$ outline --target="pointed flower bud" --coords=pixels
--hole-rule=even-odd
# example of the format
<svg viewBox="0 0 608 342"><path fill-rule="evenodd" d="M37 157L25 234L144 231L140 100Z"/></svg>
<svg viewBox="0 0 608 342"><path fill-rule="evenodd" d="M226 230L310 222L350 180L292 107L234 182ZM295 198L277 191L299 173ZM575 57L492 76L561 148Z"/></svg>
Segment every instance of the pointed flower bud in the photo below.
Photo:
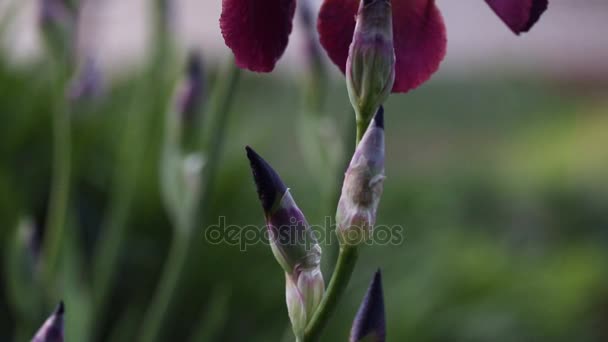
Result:
<svg viewBox="0 0 608 342"><path fill-rule="evenodd" d="M42 326L35 335L32 340L32 342L64 342L64 305L61 301L55 310L50 317L46 320Z"/></svg>
<svg viewBox="0 0 608 342"><path fill-rule="evenodd" d="M91 57L87 57L79 67L75 77L71 81L68 91L68 99L74 103L82 101L92 100L100 96L103 90L103 75L99 65L95 59Z"/></svg>
<svg viewBox="0 0 608 342"><path fill-rule="evenodd" d="M186 74L184 79L178 89L176 96L175 110L182 117L182 121L187 122L191 122L195 120L198 112L203 101L205 84L205 71L201 54L195 51L190 53L186 67Z"/></svg>
<svg viewBox="0 0 608 342"><path fill-rule="evenodd" d="M271 166L252 149L247 147L247 153L260 200L264 209L271 248L275 257L286 273L286 301L290 318L295 335L301 337L307 324L320 302L324 292L324 280L320 269L321 249L309 224L281 179Z"/></svg>
<svg viewBox="0 0 608 342"><path fill-rule="evenodd" d="M353 324L349 340L351 342L367 341L372 342L384 342L386 333L385 320L385 314L381 275L380 269L375 274L371 283L356 315Z"/></svg>
<svg viewBox="0 0 608 342"><path fill-rule="evenodd" d="M39 25L50 50L57 56L64 57L69 56L73 47L76 23L76 6L72 6L72 4L63 0L40 0Z"/></svg>
<svg viewBox="0 0 608 342"><path fill-rule="evenodd" d="M379 107L388 97L392 90L395 79L395 56L393 38L392 13L390 0L361 0L357 16L355 29L346 65L347 86L349 97L357 116L357 121L366 127Z"/></svg>
<svg viewBox="0 0 608 342"><path fill-rule="evenodd" d="M319 266L321 255L321 250L314 234L302 212L296 204L288 189L271 166L252 149L247 147L247 153L260 200L264 209L271 247L276 258L286 272L293 275L298 270L311 269Z"/></svg>
<svg viewBox="0 0 608 342"><path fill-rule="evenodd" d="M348 245L357 245L363 243L371 235L376 216L377 209L383 189L384 173L384 121L383 108L381 106L358 146L353 156L346 172L336 216L337 222L337 233L341 243Z"/></svg>

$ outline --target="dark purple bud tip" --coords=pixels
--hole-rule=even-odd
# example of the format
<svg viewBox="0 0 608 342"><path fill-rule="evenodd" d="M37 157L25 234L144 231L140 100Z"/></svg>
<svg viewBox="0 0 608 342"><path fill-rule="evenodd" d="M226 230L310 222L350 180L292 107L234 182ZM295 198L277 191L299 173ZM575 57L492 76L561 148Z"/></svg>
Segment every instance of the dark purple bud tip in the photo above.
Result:
<svg viewBox="0 0 608 342"><path fill-rule="evenodd" d="M356 342L364 340L367 341L384 342L386 333L385 322L385 315L381 275L380 270L377 270L354 320L349 341Z"/></svg>
<svg viewBox="0 0 608 342"><path fill-rule="evenodd" d="M54 315L59 316L63 315L65 311L65 306L63 301L60 301L60 302L55 310Z"/></svg>
<svg viewBox="0 0 608 342"><path fill-rule="evenodd" d="M374 117L374 125L379 128L384 129L384 110L383 106L380 106L376 113L376 114Z"/></svg>
<svg viewBox="0 0 608 342"><path fill-rule="evenodd" d="M60 302L57 307L52 314L44 323L34 336L31 341L34 342L64 342L64 321L63 317L65 310L63 302Z"/></svg>
<svg viewBox="0 0 608 342"><path fill-rule="evenodd" d="M187 70L189 77L199 82L204 76L203 59L201 54L197 51L191 51L188 57Z"/></svg>
<svg viewBox="0 0 608 342"><path fill-rule="evenodd" d="M250 147L246 145L246 150L252 172L256 185L259 198L266 213L269 213L275 203L287 190L287 188L282 181L274 169Z"/></svg>

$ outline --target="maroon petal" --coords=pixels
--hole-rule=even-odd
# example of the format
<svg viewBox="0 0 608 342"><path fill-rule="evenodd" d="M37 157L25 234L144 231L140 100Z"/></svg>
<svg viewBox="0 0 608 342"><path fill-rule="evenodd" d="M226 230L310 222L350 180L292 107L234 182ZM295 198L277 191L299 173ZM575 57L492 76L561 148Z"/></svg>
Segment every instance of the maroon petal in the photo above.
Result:
<svg viewBox="0 0 608 342"><path fill-rule="evenodd" d="M318 18L317 27L320 37L320 43L327 52L332 62L338 66L344 74L346 65L350 45L353 37L356 21L355 20L359 4L359 0L325 0L321 7Z"/></svg>
<svg viewBox="0 0 608 342"><path fill-rule="evenodd" d="M223 0L220 21L221 29L226 45L234 52L237 66L258 72L269 72L273 70L277 61L286 49L289 35L292 30L292 22L295 10L295 0Z"/></svg>
<svg viewBox="0 0 608 342"><path fill-rule="evenodd" d="M501 19L515 34L519 35L520 33L529 31L531 28L538 20L542 14L548 7L548 0L486 0L486 2Z"/></svg>
<svg viewBox="0 0 608 342"><path fill-rule="evenodd" d="M393 29L396 64L395 68L396 76L393 92L406 92L418 86L430 78L433 73L437 71L441 62L445 56L447 43L445 26L441 14L435 4L435 0L393 0L392 4L393 10Z"/></svg>

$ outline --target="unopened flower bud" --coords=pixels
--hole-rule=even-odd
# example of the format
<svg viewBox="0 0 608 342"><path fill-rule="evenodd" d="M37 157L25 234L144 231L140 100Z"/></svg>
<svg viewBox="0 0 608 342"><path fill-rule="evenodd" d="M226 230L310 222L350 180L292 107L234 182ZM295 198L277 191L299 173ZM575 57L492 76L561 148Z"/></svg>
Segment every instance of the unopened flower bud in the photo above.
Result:
<svg viewBox="0 0 608 342"><path fill-rule="evenodd" d="M384 173L384 123L383 108L381 106L358 146L353 156L346 172L336 216L337 222L337 232L341 243L348 245L357 245L367 240L371 234L376 218L377 209L383 189Z"/></svg>
<svg viewBox="0 0 608 342"><path fill-rule="evenodd" d="M357 116L357 121L366 127L377 109L381 106L388 97L392 90L395 78L395 59L392 22L392 13L390 0L361 0L356 20L356 25L347 61L346 70L347 86L349 97Z"/></svg>
<svg viewBox="0 0 608 342"><path fill-rule="evenodd" d="M380 269L375 274L363 300L355 317L351 331L349 341L352 342L366 341L375 342L384 342L386 333L385 314L381 275Z"/></svg>
<svg viewBox="0 0 608 342"><path fill-rule="evenodd" d="M35 335L32 340L32 342L64 342L64 305L62 301L57 307L50 317L46 320L42 326Z"/></svg>
<svg viewBox="0 0 608 342"><path fill-rule="evenodd" d="M40 0L39 24L49 49L58 57L67 57L71 54L75 39L74 39L76 23L76 15L77 7L71 3L64 0Z"/></svg>
<svg viewBox="0 0 608 342"><path fill-rule="evenodd" d="M176 96L175 110L181 117L183 122L193 122L197 117L197 113L200 109L204 95L205 79L205 74L204 67L201 55L197 52L191 52L187 61L185 78L179 86Z"/></svg>
<svg viewBox="0 0 608 342"><path fill-rule="evenodd" d="M76 103L82 101L92 100L100 96L103 90L103 76L99 65L93 57L87 57L79 67L76 75L71 82L68 91L68 98L72 103Z"/></svg>
<svg viewBox="0 0 608 342"><path fill-rule="evenodd" d="M312 230L302 212L296 204L288 189L271 166L252 149L247 147L247 153L260 200L264 209L271 247L276 258L286 272L292 274L298 269L312 269L320 264L321 249Z"/></svg>
<svg viewBox="0 0 608 342"><path fill-rule="evenodd" d="M321 249L310 227L303 214L296 204L288 189L271 166L254 151L247 146L247 152L260 200L264 209L271 248L275 257L286 273L286 301L290 318L295 335L300 338L303 334L306 326L320 302L324 292L324 280L320 269Z"/></svg>
<svg viewBox="0 0 608 342"><path fill-rule="evenodd" d="M297 337L301 337L307 324L312 317L324 294L325 288L323 277L319 266L309 269L297 270L292 274L286 273L286 302L290 319L294 333Z"/></svg>

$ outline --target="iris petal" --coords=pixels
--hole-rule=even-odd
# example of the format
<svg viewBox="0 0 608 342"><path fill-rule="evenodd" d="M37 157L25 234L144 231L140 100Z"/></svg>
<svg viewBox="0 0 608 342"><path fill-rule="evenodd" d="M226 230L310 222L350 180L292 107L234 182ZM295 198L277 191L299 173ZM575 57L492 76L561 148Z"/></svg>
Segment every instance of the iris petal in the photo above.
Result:
<svg viewBox="0 0 608 342"><path fill-rule="evenodd" d="M283 54L287 46L289 34L292 30L292 25L295 9L295 0L223 0L220 21L220 26L226 45L233 51L237 66L257 72L269 72L273 70L277 61Z"/></svg>
<svg viewBox="0 0 608 342"><path fill-rule="evenodd" d="M433 0L392 0L393 14L393 30L396 59L396 77L393 92L406 92L418 86L427 80L438 68L445 55L447 42L444 21ZM358 0L325 0L321 8L318 21L318 28L321 43L327 52L331 60L344 72L348 55L349 47L353 36L355 25L355 18L358 8Z"/></svg>
<svg viewBox="0 0 608 342"><path fill-rule="evenodd" d="M548 7L548 0L485 0L490 7L513 32L518 35L521 33L529 31L531 28L538 20L542 14Z"/></svg>
<svg viewBox="0 0 608 342"><path fill-rule="evenodd" d="M347 58L348 58L349 49L353 36L356 22L355 19L360 1L354 0L325 0L322 5L320 10L317 24L317 28L320 36L320 43L327 52L332 62L338 66L343 73L345 72Z"/></svg>
<svg viewBox="0 0 608 342"><path fill-rule="evenodd" d="M396 76L393 91L403 93L417 87L429 79L433 73L437 71L441 62L445 56L447 43L445 26L441 14L435 4L435 0L392 0L393 12L393 29L396 64L395 68Z"/></svg>

